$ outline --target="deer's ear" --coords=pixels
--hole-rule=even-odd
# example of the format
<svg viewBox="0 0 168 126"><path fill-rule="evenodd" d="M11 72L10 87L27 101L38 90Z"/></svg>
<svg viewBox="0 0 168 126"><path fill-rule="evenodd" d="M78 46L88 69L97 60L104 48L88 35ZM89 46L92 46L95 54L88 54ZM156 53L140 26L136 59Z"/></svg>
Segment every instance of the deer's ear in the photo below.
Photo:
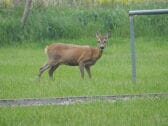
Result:
<svg viewBox="0 0 168 126"><path fill-rule="evenodd" d="M107 39L108 39L109 36L107 32L104 36L106 40Z"/></svg>
<svg viewBox="0 0 168 126"><path fill-rule="evenodd" d="M100 36L100 33L98 32L96 32L96 34L97 40Z"/></svg>

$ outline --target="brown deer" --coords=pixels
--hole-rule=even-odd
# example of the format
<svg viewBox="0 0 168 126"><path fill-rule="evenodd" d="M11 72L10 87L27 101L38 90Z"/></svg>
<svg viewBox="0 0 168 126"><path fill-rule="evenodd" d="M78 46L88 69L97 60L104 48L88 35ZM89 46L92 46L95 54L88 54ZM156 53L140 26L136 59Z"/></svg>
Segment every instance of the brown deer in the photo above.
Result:
<svg viewBox="0 0 168 126"><path fill-rule="evenodd" d="M48 56L48 62L43 66L39 69L39 75L38 73L39 81L42 74L45 70L49 69L49 76L52 80L53 78L53 72L62 64L68 65L71 66L79 66L81 74L81 77L84 78L84 68L85 68L89 76L90 79L91 77L90 67L95 64L98 59L102 56L103 50L106 46L106 41L108 37L108 32L105 36L100 35L97 31L96 36L98 40L98 48L94 48L89 46L88 45L84 46L69 44L58 43L52 44L48 46L45 48L45 52Z"/></svg>

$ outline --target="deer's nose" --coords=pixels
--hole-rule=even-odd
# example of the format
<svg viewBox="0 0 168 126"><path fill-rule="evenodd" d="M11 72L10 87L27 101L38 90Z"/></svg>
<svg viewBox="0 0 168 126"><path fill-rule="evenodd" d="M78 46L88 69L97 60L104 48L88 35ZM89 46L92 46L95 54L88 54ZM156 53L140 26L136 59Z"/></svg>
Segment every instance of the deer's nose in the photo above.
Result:
<svg viewBox="0 0 168 126"><path fill-rule="evenodd" d="M100 48L103 49L104 49L104 45L101 45Z"/></svg>

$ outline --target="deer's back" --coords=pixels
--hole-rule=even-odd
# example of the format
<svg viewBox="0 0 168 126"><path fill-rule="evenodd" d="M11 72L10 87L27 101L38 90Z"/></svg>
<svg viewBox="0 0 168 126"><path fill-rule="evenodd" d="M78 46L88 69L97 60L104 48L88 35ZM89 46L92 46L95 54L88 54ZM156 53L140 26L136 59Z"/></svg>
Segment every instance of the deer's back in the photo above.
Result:
<svg viewBox="0 0 168 126"><path fill-rule="evenodd" d="M83 62L92 58L92 48L89 46L82 46L78 45L68 44L56 43L58 44L53 44L47 47L47 52L49 59L56 60L60 60L58 61L64 64L70 65L74 65L72 66L77 65L80 63L78 62Z"/></svg>

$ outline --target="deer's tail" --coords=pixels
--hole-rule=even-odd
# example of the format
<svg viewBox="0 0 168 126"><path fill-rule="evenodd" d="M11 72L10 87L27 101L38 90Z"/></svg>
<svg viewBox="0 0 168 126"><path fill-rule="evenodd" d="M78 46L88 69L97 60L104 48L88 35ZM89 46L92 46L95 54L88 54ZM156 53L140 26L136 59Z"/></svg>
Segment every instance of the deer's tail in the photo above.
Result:
<svg viewBox="0 0 168 126"><path fill-rule="evenodd" d="M47 54L48 48L48 46L46 46L44 50L45 54Z"/></svg>

